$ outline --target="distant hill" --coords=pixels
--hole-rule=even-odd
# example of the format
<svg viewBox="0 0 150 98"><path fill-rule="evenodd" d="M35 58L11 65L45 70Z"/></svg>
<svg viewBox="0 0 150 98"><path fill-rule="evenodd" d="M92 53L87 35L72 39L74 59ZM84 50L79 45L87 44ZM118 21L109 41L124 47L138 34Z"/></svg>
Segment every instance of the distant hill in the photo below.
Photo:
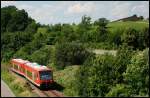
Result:
<svg viewBox="0 0 150 98"><path fill-rule="evenodd" d="M139 20L142 20L144 19L143 16L139 16L138 18L137 15L133 15L134 16L126 17L126 18L122 18L122 19L116 20L116 21L139 21ZM115 22L115 21L114 22Z"/></svg>

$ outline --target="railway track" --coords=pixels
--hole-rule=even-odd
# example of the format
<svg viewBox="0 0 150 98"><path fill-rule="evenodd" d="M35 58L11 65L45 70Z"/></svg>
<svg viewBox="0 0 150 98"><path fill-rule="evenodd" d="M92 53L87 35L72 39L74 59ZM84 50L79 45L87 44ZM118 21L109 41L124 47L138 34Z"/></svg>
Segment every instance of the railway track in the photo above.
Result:
<svg viewBox="0 0 150 98"><path fill-rule="evenodd" d="M25 81L28 83L26 84L30 84L29 85L33 92L34 92L40 96L38 97L63 97L64 95L60 92L56 90L49 90L51 89L47 90L42 90L35 86L35 85L28 81L20 75L15 72L11 69L9 69L9 72L13 73L16 77L20 78Z"/></svg>

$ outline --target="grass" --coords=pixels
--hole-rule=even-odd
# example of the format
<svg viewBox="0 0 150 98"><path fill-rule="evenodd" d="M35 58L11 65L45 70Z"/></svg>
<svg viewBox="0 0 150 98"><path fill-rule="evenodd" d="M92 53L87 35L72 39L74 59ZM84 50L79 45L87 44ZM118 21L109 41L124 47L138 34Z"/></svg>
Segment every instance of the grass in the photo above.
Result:
<svg viewBox="0 0 150 98"><path fill-rule="evenodd" d="M37 95L36 94L32 92L28 85L27 86L26 82L18 78L13 75L8 71L8 67L10 67L10 64L8 63L2 63L1 66L1 74L2 78L12 91L15 95L17 97L37 97Z"/></svg>
<svg viewBox="0 0 150 98"><path fill-rule="evenodd" d="M149 27L149 23L146 21L135 21L137 22L131 21L128 21L124 22L112 22L107 25L107 27L108 27L110 31L112 31L119 28L119 29L123 29L131 27L132 28L137 29L135 30L140 30L140 32L143 28L148 27Z"/></svg>
<svg viewBox="0 0 150 98"><path fill-rule="evenodd" d="M78 70L80 66L78 65L74 65L72 66L68 66L63 70L55 71L54 74L54 80L59 84L63 86L64 88L63 92L65 96L76 96L77 95L75 91L74 92L72 86L73 88L72 84L73 86L73 81L75 78L75 74L77 70Z"/></svg>

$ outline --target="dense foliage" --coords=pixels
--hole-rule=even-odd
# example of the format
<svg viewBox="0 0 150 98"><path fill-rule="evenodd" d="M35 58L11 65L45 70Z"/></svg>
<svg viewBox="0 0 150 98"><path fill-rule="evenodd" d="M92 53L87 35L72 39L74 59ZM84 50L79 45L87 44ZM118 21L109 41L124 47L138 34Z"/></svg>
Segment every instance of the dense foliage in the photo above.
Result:
<svg viewBox="0 0 150 98"><path fill-rule="evenodd" d="M114 61L113 59L115 58L111 55L106 55L108 54L100 56L95 57L95 55L93 58L93 56L85 62L83 66L79 71L77 75L77 81L75 82L79 82L76 85L76 87L77 91L80 96L105 96L105 95L110 89L112 87L114 75L114 69L113 65Z"/></svg>
<svg viewBox="0 0 150 98"><path fill-rule="evenodd" d="M124 76L124 80L125 80L132 90L131 91L131 95L133 96L137 95L136 96L138 95L143 96L147 95L146 96L150 95L149 94L149 57L148 52L149 54L149 49L147 49L134 55L133 56L131 60L131 64L129 64L128 63L127 68L123 75Z"/></svg>
<svg viewBox="0 0 150 98"><path fill-rule="evenodd" d="M115 57L111 55L105 54L106 55L96 56L92 57L86 60L82 67L80 68L76 74L76 79L77 80L73 81L77 83L72 90L75 90L78 94L80 96L87 96L85 97L92 96L112 96L119 97L144 96L148 96L149 94L149 65L148 67L149 61L149 56L148 54L149 50L147 49L141 52L134 52L134 54L130 48L126 49L122 49L117 53L120 53L118 57L117 57ZM119 59L117 58L120 57L122 57ZM130 55L130 56L128 55L129 53Z"/></svg>
<svg viewBox="0 0 150 98"><path fill-rule="evenodd" d="M1 8L1 32L11 32L20 31L24 31L27 26L33 22L31 21L35 21L29 17L28 16L27 12L24 11L26 10L19 10L14 6L7 6L9 7L5 7Z"/></svg>
<svg viewBox="0 0 150 98"><path fill-rule="evenodd" d="M78 44L74 42L70 43L66 43L58 44L56 46L56 55L55 53L56 57L56 65L57 65L62 68L63 68L68 65L81 65L86 59L87 57L91 55L82 45L83 44Z"/></svg>

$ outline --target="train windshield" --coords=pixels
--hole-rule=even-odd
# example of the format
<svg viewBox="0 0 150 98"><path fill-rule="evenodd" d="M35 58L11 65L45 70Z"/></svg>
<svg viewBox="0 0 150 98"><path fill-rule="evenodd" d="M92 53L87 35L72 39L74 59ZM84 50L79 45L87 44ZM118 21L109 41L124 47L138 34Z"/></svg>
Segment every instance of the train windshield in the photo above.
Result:
<svg viewBox="0 0 150 98"><path fill-rule="evenodd" d="M43 80L48 80L52 79L52 72L50 71L41 71L40 74L40 79Z"/></svg>

